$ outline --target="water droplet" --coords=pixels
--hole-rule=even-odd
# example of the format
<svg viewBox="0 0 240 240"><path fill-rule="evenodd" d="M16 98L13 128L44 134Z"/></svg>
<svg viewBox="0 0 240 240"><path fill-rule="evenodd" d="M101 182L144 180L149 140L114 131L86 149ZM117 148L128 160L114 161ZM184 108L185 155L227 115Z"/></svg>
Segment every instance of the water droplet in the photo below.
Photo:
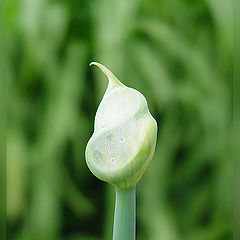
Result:
<svg viewBox="0 0 240 240"><path fill-rule="evenodd" d="M94 157L95 163L96 163L100 165L104 164L103 163L103 157L102 153L98 152L100 151L95 150L93 154L93 159Z"/></svg>
<svg viewBox="0 0 240 240"><path fill-rule="evenodd" d="M125 141L125 138L121 138L120 141L122 143L126 142Z"/></svg>
<svg viewBox="0 0 240 240"><path fill-rule="evenodd" d="M111 140L113 136L113 134L112 133L108 133L105 137L105 138L107 141L111 141Z"/></svg>
<svg viewBox="0 0 240 240"><path fill-rule="evenodd" d="M110 160L112 164L114 164L118 161L114 158L111 158Z"/></svg>

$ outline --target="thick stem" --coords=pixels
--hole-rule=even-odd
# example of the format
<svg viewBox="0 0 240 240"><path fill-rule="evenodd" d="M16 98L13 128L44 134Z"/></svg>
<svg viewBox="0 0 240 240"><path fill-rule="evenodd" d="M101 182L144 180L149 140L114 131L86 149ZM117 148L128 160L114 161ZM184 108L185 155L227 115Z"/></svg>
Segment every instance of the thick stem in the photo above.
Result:
<svg viewBox="0 0 240 240"><path fill-rule="evenodd" d="M115 213L114 216L113 239L114 240L135 240L136 230L136 186L132 186L134 187L128 189L124 189L116 188Z"/></svg>

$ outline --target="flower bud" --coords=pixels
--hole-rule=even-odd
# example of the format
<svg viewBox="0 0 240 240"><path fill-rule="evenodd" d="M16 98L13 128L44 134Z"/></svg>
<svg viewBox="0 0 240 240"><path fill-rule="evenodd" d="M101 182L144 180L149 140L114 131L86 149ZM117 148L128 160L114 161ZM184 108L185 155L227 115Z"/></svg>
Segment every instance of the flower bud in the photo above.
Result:
<svg viewBox="0 0 240 240"><path fill-rule="evenodd" d="M87 144L85 155L87 164L89 168L96 177L102 180L112 184L120 188L128 188L137 184L151 160L155 149L157 132L157 124L155 120L150 114L145 97L141 93L134 89L127 87L123 84L104 66L93 61L90 65L96 65L105 73L109 81L107 89L99 106L95 117L94 132Z"/></svg>

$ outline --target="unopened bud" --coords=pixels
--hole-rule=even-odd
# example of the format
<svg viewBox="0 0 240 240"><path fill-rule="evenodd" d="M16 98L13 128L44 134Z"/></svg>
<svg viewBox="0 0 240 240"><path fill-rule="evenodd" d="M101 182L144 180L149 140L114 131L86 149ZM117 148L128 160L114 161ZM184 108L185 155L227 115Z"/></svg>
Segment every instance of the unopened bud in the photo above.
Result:
<svg viewBox="0 0 240 240"><path fill-rule="evenodd" d="M104 66L93 61L90 65L97 65L107 76L109 81L107 89L97 111L95 118L94 132L87 145L85 154L87 165L94 175L100 179L121 188L128 188L137 184L152 159L156 144L157 128L157 123L150 113L147 104L145 97L137 90L127 87L123 84Z"/></svg>

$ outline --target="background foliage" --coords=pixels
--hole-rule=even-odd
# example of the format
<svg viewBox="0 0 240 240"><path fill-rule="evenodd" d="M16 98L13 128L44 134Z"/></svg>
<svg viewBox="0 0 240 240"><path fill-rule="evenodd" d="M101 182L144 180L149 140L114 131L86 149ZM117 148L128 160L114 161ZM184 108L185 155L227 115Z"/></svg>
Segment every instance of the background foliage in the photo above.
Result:
<svg viewBox="0 0 240 240"><path fill-rule="evenodd" d="M84 156L85 145L92 133L95 112L106 87L107 79L95 68L89 68L89 62L98 61L112 70L125 84L142 92L147 98L151 112L157 120L159 128L156 152L151 164L138 186L137 193L137 228L138 240L232 240L232 165L230 151L232 133L231 126L232 44L232 2L224 0L94 0L90 1L78 0L9 0L7 4L8 42L10 62L8 72L9 109L8 114L7 191L8 237L12 240L107 240L111 239L113 218L114 196L113 188L95 178L86 167Z"/></svg>

